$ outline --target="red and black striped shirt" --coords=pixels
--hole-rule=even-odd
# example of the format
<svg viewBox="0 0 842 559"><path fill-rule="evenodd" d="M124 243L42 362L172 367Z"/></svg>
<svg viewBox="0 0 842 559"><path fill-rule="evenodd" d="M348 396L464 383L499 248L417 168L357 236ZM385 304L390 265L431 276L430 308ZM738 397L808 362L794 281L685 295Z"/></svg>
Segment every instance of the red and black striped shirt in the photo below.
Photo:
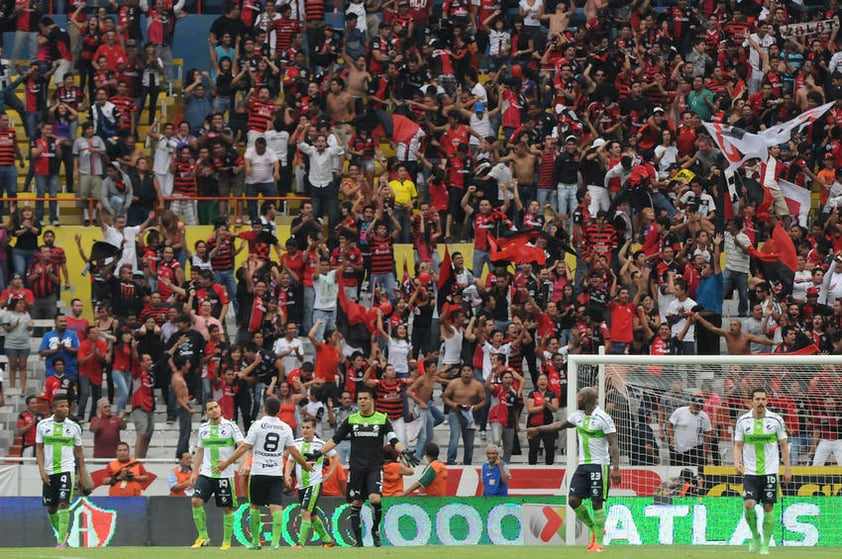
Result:
<svg viewBox="0 0 842 559"><path fill-rule="evenodd" d="M326 12L326 0L308 0L305 4L305 22L319 22L324 21Z"/></svg>
<svg viewBox="0 0 842 559"><path fill-rule="evenodd" d="M277 54L285 51L291 47L293 35L301 30L300 22L291 18L281 18L273 21L272 24L276 34L275 50Z"/></svg>
<svg viewBox="0 0 842 559"><path fill-rule="evenodd" d="M131 115L136 112L136 106L132 98L115 96L108 100L117 107L119 116L118 119L118 127L125 129L129 129L131 125Z"/></svg>
<svg viewBox="0 0 842 559"><path fill-rule="evenodd" d="M173 194L189 197L196 197L196 185L195 164L191 161L179 161L174 162Z"/></svg>
<svg viewBox="0 0 842 559"><path fill-rule="evenodd" d="M16 136L16 132L14 128L8 128L5 130L0 131L0 167L13 166L15 165L16 153L15 147L17 142Z"/></svg>
<svg viewBox="0 0 842 559"><path fill-rule="evenodd" d="M211 257L211 266L214 271L230 271L234 269L234 244L231 236L226 236L207 240L209 252L218 245L218 250Z"/></svg>
<svg viewBox="0 0 842 559"><path fill-rule="evenodd" d="M272 121L277 107L275 103L271 101L265 102L259 100L253 97L249 100L248 107L248 114L247 129L250 131L265 132L268 128Z"/></svg>
<svg viewBox="0 0 842 559"><path fill-rule="evenodd" d="M376 407L377 411L388 414L390 420L396 420L402 418L403 414L403 404L402 389L407 385L407 379L395 379L391 381L383 379L377 381L376 392Z"/></svg>
<svg viewBox="0 0 842 559"><path fill-rule="evenodd" d="M44 264L39 262L35 262L30 269L28 276L28 280L33 294L36 298L41 298L49 296L57 292L59 285L50 279L50 275L54 273L57 277L57 272L52 263ZM34 277L36 273L38 276Z"/></svg>
<svg viewBox="0 0 842 559"><path fill-rule="evenodd" d="M381 238L375 236L369 240L369 246L371 253L371 274L376 275L394 273L394 260L393 241L391 237Z"/></svg>

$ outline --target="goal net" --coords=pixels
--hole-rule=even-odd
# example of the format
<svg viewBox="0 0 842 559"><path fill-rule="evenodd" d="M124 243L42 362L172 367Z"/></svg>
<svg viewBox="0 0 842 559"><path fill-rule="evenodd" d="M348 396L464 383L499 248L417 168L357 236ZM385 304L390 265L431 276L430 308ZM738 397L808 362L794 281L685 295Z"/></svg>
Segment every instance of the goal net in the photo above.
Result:
<svg viewBox="0 0 842 559"><path fill-rule="evenodd" d="M623 482L611 488L607 503L606 542L655 544L674 543L723 543L741 545L750 535L741 514L742 477L735 474L733 455L734 425L740 416L749 412L752 390L762 387L767 393L768 409L784 417L793 468L793 482L779 487L779 498L774 510L781 533L775 536L778 545L820 544L821 532L818 519L805 533L796 514L823 509L822 497L837 497L842 491L842 392L842 358L831 356L798 356L776 355L722 356L573 355L568 356L568 414L576 409L576 392L587 385L598 389L600 407L612 417L618 432ZM577 436L567 436L567 482L577 467ZM581 543L588 532L573 522L567 522L566 542ZM663 515L675 515L665 528ZM839 531L830 523L828 530Z"/></svg>

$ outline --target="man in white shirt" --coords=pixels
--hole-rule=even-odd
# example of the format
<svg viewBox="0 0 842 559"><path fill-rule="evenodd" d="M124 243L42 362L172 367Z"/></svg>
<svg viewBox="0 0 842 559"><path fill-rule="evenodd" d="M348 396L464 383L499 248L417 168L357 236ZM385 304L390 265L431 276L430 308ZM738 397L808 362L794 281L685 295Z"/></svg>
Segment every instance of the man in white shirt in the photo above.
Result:
<svg viewBox="0 0 842 559"><path fill-rule="evenodd" d="M710 437L712 430L712 425L709 417L702 409L704 402L703 397L693 396L689 405L677 408L672 414L667 425L668 429L670 452L670 465L675 466L679 465L688 466L703 466L706 462L713 464L713 457L710 447Z"/></svg>
<svg viewBox="0 0 842 559"><path fill-rule="evenodd" d="M126 226L126 215L120 215L113 217L113 227L111 224L112 219L108 213L104 212L100 217L100 223L104 238L104 241L116 247L122 247L122 256L115 267L116 271L120 269L122 265L127 264L131 265L134 272L139 269L137 263L136 238L140 233L155 217L155 212L150 212L149 216L143 224L136 226Z"/></svg>
<svg viewBox="0 0 842 559"><path fill-rule="evenodd" d="M153 172L158 181L163 197L171 197L173 190L173 184L174 176L170 169L175 151L178 147L178 143L174 137L174 125L171 123L164 124L163 133L159 134L150 130L147 135L157 142L153 154ZM153 129L158 121L153 122Z"/></svg>
<svg viewBox="0 0 842 559"><path fill-rule="evenodd" d="M274 354L281 362L287 374L294 369L301 367L303 355L303 347L301 341L297 338L298 326L295 322L290 321L285 324L284 329L284 336L277 339L274 344L273 349Z"/></svg>
<svg viewBox="0 0 842 559"><path fill-rule="evenodd" d="M245 183L248 210L251 221L258 220L257 203L256 197L261 194L267 199L277 197L275 184L280 178L280 168L277 155L271 150L267 150L267 140L261 136L256 139L253 147L247 149L244 157L246 178Z"/></svg>
<svg viewBox="0 0 842 559"><path fill-rule="evenodd" d="M749 50L749 63L751 67L751 74L748 81L749 94L753 94L759 91L762 79L764 75L761 53L768 54L768 50L775 42L771 25L763 22L758 28L756 33L749 35L743 43L743 47L751 47Z"/></svg>
<svg viewBox="0 0 842 559"><path fill-rule="evenodd" d="M330 230L333 230L339 215L338 194L338 184L334 181L333 168L333 161L335 157L344 154L344 149L339 146L328 147L328 139L324 134L320 134L316 137L313 145L302 141L298 146L300 151L309 158L309 171L307 177L309 184L308 193L311 197L313 209L313 215L318 218L323 218L323 209L327 209Z"/></svg>
<svg viewBox="0 0 842 559"><path fill-rule="evenodd" d="M675 299L671 301L667 309L666 318L671 326L672 335L676 337L683 331L687 320L691 320L691 312L698 304L688 296L688 286L686 281L682 279L674 280L674 289ZM681 353L685 355L695 355L695 326L691 323L681 343Z"/></svg>
<svg viewBox="0 0 842 559"><path fill-rule="evenodd" d="M325 330L336 330L336 307L339 287L337 269L330 270L330 259L324 255L320 260L317 268L313 274L313 285L315 296L313 307L313 318L314 324L321 318L319 327L316 333L316 338L320 340L324 339Z"/></svg>
<svg viewBox="0 0 842 559"><path fill-rule="evenodd" d="M737 219L726 222L726 232L724 236L724 244L726 260L723 291L726 295L736 290L739 296L738 315L743 318L747 316L748 308L748 276L750 269L750 259L747 249L751 244L751 240L743 231L743 220Z"/></svg>

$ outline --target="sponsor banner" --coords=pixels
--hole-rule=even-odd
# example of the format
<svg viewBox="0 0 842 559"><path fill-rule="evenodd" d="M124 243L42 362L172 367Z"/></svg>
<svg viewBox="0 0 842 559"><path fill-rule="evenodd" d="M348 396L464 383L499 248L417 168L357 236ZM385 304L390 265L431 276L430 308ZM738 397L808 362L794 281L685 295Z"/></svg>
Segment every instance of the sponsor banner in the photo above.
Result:
<svg viewBox="0 0 842 559"><path fill-rule="evenodd" d="M778 494L788 497L832 496L837 497L842 495L842 467L837 466L815 467L792 467L792 479L790 483L780 485ZM703 468L703 479L702 486L705 495L711 497L742 496L742 476L736 475L732 466L708 466Z"/></svg>
<svg viewBox="0 0 842 559"><path fill-rule="evenodd" d="M839 18L835 18L826 20L798 23L780 26L779 29L781 36L785 38L790 37L800 37L817 34L826 33L830 33L834 30L839 28Z"/></svg>

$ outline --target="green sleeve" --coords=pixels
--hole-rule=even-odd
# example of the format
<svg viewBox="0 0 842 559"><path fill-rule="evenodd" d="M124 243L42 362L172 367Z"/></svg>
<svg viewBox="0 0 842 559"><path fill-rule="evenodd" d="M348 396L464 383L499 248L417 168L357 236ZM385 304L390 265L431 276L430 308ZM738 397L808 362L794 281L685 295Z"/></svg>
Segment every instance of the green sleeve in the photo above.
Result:
<svg viewBox="0 0 842 559"><path fill-rule="evenodd" d="M436 475L436 471L432 467L428 465L425 469L420 478L417 482L423 487L429 487L435 479Z"/></svg>

